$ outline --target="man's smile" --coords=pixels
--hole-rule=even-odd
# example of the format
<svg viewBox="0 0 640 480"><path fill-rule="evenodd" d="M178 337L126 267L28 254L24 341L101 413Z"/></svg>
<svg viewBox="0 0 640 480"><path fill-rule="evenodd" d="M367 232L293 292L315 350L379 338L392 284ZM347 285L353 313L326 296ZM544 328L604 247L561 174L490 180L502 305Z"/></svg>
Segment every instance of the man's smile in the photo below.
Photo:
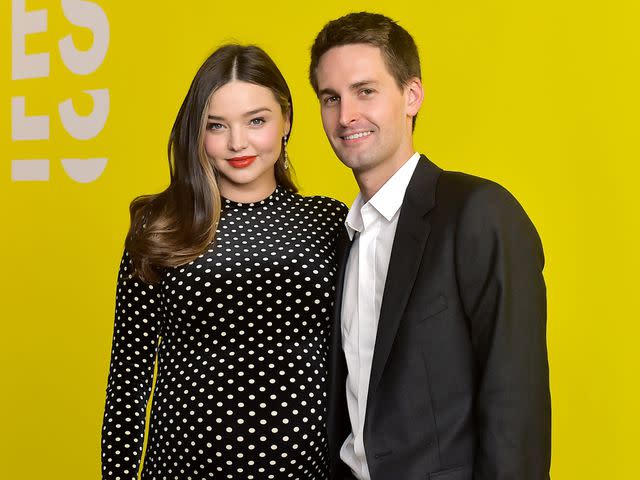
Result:
<svg viewBox="0 0 640 480"><path fill-rule="evenodd" d="M365 132L360 132L354 133L347 135L340 136L341 139L348 141L356 140L361 138L370 136L373 132L374 131L363 131Z"/></svg>

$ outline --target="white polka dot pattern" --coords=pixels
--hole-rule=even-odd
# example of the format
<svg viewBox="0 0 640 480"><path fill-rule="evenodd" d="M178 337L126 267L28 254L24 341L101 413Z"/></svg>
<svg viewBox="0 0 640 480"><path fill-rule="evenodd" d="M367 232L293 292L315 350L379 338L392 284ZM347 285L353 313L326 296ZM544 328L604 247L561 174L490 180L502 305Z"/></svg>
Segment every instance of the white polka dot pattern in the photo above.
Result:
<svg viewBox="0 0 640 480"><path fill-rule="evenodd" d="M142 479L290 479L319 480L329 478L325 427L328 338L334 290L335 242L348 210L341 202L325 197L303 197L280 188L262 202L239 204L225 200L216 240L209 250L187 265L166 270L160 283L150 286L130 276L129 256L123 255L118 281L114 335L102 436L102 479L136 480L142 449L145 425L145 408L150 392L157 351L158 370Z"/></svg>

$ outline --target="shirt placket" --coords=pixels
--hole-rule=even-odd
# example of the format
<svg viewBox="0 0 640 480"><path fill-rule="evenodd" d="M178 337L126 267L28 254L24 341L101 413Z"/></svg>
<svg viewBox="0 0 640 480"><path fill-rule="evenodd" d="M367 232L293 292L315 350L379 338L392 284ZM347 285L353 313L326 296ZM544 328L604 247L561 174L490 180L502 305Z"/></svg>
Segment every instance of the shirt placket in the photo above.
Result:
<svg viewBox="0 0 640 480"><path fill-rule="evenodd" d="M358 398L363 399L358 406L359 427L358 437L354 443L354 448L357 454L363 459L362 466L364 477L368 477L368 472L364 471L366 467L363 437L363 432L366 410L366 401L368 390L373 352L377 328L377 317L375 309L375 300L377 280L375 268L376 264L376 254L377 244L376 239L380 225L376 220L376 212L370 204L366 204L361 211L363 222L363 230L360 235L359 244L359 256L358 285L366 287L358 289L358 337L359 365Z"/></svg>

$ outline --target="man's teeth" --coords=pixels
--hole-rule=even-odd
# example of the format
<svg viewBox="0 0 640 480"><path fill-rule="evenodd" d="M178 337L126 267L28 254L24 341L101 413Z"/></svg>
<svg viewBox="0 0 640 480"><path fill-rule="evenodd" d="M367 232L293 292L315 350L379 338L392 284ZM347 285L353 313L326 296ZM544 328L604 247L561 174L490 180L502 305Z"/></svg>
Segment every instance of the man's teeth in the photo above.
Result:
<svg viewBox="0 0 640 480"><path fill-rule="evenodd" d="M346 140L351 140L364 137L367 136L369 136L372 132L368 131L370 132L362 132L358 133L343 137Z"/></svg>

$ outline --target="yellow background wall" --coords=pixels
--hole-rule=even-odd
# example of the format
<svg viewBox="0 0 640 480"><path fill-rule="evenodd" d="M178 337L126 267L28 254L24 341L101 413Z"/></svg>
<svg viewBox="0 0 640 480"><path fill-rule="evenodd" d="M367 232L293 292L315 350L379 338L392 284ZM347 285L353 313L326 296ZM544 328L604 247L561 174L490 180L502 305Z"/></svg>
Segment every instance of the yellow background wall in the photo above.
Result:
<svg viewBox="0 0 640 480"><path fill-rule="evenodd" d="M445 169L461 170L498 180L517 196L539 229L546 250L549 311L548 332L553 403L553 478L558 479L636 479L640 401L638 340L639 334L638 165L639 9L636 1L542 0L531 2L500 0L355 1L289 2L134 1L128 2L96 1L109 19L109 45L103 63L89 75L72 74L62 61L57 41L70 34L79 49L90 49L94 40L91 32L70 22L63 14L62 1L26 0L26 10L47 10L47 31L26 36L26 53L50 52L50 72L47 78L12 80L12 7L25 1L5 0L0 4L0 255L0 479L86 479L99 477L99 440L112 330L116 272L128 221L127 205L135 195L159 191L167 184L166 140L176 112L200 63L216 45L230 40L259 44L271 54L289 82L294 96L296 118L289 150L304 193L333 195L349 204L357 191L351 175L334 157L323 134L316 100L306 78L310 43L325 22L350 11L365 9L390 14L414 35L422 55L426 100L416 130L416 147ZM83 90L108 89L110 99L107 123L95 138L78 141L65 132L57 105L70 97L79 115L90 115L92 104ZM12 141L11 98L25 96L26 115L50 115L49 140ZM108 158L105 170L94 182L78 183L68 176L60 163L63 158ZM12 159L49 159L49 181L12 181Z"/></svg>

